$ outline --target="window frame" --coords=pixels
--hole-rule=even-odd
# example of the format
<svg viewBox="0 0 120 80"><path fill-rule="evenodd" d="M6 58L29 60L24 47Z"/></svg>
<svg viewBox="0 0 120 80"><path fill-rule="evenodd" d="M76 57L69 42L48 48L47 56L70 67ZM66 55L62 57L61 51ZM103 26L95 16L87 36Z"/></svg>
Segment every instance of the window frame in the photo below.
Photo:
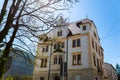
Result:
<svg viewBox="0 0 120 80"><path fill-rule="evenodd" d="M62 42L61 44L61 48L64 48L65 46L65 42Z"/></svg>
<svg viewBox="0 0 120 80"><path fill-rule="evenodd" d="M80 47L82 45L80 43L81 41L79 37L76 42L77 42L77 47ZM79 42L79 43L78 44L78 42Z"/></svg>
<svg viewBox="0 0 120 80"><path fill-rule="evenodd" d="M57 64L57 55L54 55L54 64Z"/></svg>
<svg viewBox="0 0 120 80"><path fill-rule="evenodd" d="M48 52L49 50L49 46L47 44L46 49L45 51Z"/></svg>
<svg viewBox="0 0 120 80"><path fill-rule="evenodd" d="M57 36L59 37L62 36L62 30L61 30L57 32Z"/></svg>
<svg viewBox="0 0 120 80"><path fill-rule="evenodd" d="M75 65L76 65L76 55L72 55L72 64Z"/></svg>
<svg viewBox="0 0 120 80"><path fill-rule="evenodd" d="M47 59L41 59L41 62L40 67L42 68L46 68L47 66Z"/></svg>
<svg viewBox="0 0 120 80"><path fill-rule="evenodd" d="M93 40L92 38L92 48L95 48L94 38Z"/></svg>
<svg viewBox="0 0 120 80"><path fill-rule="evenodd" d="M80 65L81 63L81 54L78 54L77 57L77 65Z"/></svg>
<svg viewBox="0 0 120 80"><path fill-rule="evenodd" d="M44 80L44 77L40 77L40 80Z"/></svg>
<svg viewBox="0 0 120 80"><path fill-rule="evenodd" d="M82 28L82 29L84 32L87 28L85 24Z"/></svg>
<svg viewBox="0 0 120 80"><path fill-rule="evenodd" d="M81 39L79 38L75 39L73 39L72 42L72 46L73 48L78 47L82 46L81 45Z"/></svg>
<svg viewBox="0 0 120 80"><path fill-rule="evenodd" d="M44 66L44 59L41 59L41 63L40 67L43 68Z"/></svg>
<svg viewBox="0 0 120 80"><path fill-rule="evenodd" d="M61 55L59 55L58 64L61 64L63 61L63 56Z"/></svg>
<svg viewBox="0 0 120 80"><path fill-rule="evenodd" d="M78 76L75 76L75 80L80 80L80 76L76 75Z"/></svg>
<svg viewBox="0 0 120 80"><path fill-rule="evenodd" d="M81 53L73 53L72 56L72 65L81 65L82 57L81 58ZM79 57L78 58L78 56L79 56Z"/></svg>
<svg viewBox="0 0 120 80"><path fill-rule="evenodd" d="M96 63L96 57L97 56L93 55L93 61L95 68L97 66Z"/></svg>
<svg viewBox="0 0 120 80"><path fill-rule="evenodd" d="M76 39L72 40L72 47L76 47L76 40L74 40Z"/></svg>

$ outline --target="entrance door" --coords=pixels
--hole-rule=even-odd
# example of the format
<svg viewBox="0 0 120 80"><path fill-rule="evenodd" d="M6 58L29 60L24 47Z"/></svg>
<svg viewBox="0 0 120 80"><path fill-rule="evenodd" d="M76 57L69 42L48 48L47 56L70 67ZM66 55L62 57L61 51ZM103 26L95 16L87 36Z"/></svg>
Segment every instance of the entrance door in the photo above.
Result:
<svg viewBox="0 0 120 80"><path fill-rule="evenodd" d="M55 76L54 80L60 80L60 77L59 76Z"/></svg>

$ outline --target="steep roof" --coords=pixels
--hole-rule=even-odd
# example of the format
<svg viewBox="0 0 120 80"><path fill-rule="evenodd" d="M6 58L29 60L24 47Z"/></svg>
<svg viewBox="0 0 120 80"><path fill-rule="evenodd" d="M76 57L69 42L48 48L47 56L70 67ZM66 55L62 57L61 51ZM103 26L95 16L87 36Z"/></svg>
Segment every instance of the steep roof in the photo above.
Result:
<svg viewBox="0 0 120 80"><path fill-rule="evenodd" d="M79 26L80 24L86 24L86 23L89 23L91 25L93 24L95 26L94 22L92 20L90 20L91 19L85 18L86 19L78 20L78 21L72 22L66 25L66 26L62 26L62 27L67 27L68 29L67 35L63 37L66 37L66 36L71 36L76 34L79 34L80 33L80 27ZM52 32L54 29L51 30L45 34L49 37L50 36L55 34L53 34L53 32ZM96 28L96 27L95 27Z"/></svg>
<svg viewBox="0 0 120 80"><path fill-rule="evenodd" d="M73 22L71 22L68 27L68 28L72 33L73 35L76 34L80 33L80 30L79 25L82 24L88 23L92 24L93 23L94 24L90 19L86 18L81 20Z"/></svg>

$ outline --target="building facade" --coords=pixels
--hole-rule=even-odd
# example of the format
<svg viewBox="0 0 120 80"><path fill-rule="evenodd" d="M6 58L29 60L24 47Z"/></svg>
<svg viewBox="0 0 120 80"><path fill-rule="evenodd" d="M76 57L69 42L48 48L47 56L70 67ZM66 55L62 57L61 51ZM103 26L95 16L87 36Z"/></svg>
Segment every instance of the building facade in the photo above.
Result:
<svg viewBox="0 0 120 80"><path fill-rule="evenodd" d="M108 80L117 80L116 70L115 69L112 65L113 64L105 63L104 62L105 73Z"/></svg>
<svg viewBox="0 0 120 80"><path fill-rule="evenodd" d="M97 32L97 29L93 21L87 18L82 20L70 23L69 24L67 23L63 25L62 24L54 27L52 30L45 34L41 35L40 36L40 40L38 44L37 53L37 57L39 57L39 59L36 59L36 66L34 66L33 79L34 80L63 80L61 79L68 80L104 80L104 73L103 66L104 62L103 49L101 46L100 41L100 39ZM61 77L60 72L60 64L63 62L67 62L67 77Z"/></svg>

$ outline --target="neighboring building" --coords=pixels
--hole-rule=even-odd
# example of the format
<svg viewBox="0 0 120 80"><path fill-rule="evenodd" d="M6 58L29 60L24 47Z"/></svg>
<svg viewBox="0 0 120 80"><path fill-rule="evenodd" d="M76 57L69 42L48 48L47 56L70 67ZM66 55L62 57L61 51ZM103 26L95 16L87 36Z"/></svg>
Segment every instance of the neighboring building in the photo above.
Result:
<svg viewBox="0 0 120 80"><path fill-rule="evenodd" d="M104 65L106 76L108 80L117 80L116 70L115 69L112 65L113 64L105 63L104 64Z"/></svg>
<svg viewBox="0 0 120 80"><path fill-rule="evenodd" d="M4 78L9 77L7 76L11 76L15 79L13 80L32 80L33 69L34 67L32 63L34 61L34 57L32 56L28 53L20 49L16 48L13 50L11 50L8 60L6 66L6 72L4 76Z"/></svg>
<svg viewBox="0 0 120 80"><path fill-rule="evenodd" d="M67 75L67 80L104 80L104 73L103 66L104 62L103 57L104 59L103 52L103 48L102 48L100 43L100 39L98 35L96 26L95 25L92 20L90 20L87 18L85 19L67 24L67 23L62 24L61 21L60 24L62 25L57 25L60 26L62 27L54 27L52 30L45 34L41 35L40 36L40 40L38 44L37 53L37 57L39 57L42 59L36 59L36 64L38 65L34 67L33 78L33 80L48 80L48 77L50 76L50 79L49 80L60 80L61 76L60 75L60 63L68 61L67 66L68 64ZM51 47L51 40L52 42L52 50ZM50 75L49 74L49 66L50 68ZM51 51L53 53L50 55ZM68 56L68 57L65 56L69 55ZM68 42L68 46L67 44ZM68 51L68 55L67 53ZM51 60L50 59L51 56ZM51 65L50 64L51 61Z"/></svg>

